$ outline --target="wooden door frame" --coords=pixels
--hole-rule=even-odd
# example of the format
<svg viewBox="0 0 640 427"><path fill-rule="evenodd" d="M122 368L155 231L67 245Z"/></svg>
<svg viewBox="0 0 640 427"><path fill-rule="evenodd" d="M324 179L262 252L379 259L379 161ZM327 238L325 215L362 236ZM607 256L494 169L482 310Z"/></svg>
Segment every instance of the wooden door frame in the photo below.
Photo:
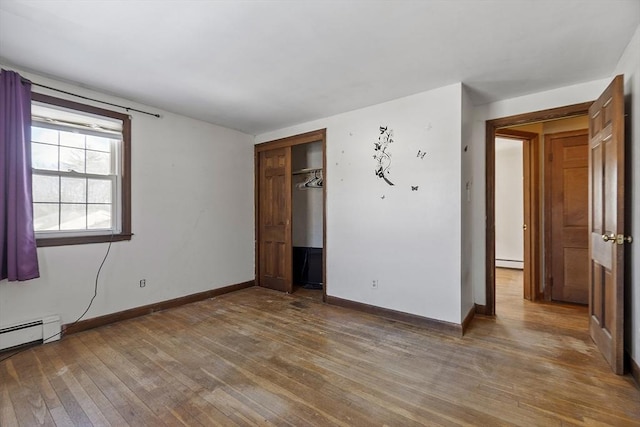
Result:
<svg viewBox="0 0 640 427"><path fill-rule="evenodd" d="M257 285L259 282L260 252L259 254L260 231L259 222L260 218L259 205L259 190L260 186L259 175L259 155L261 152L280 148L289 147L321 141L322 147L323 184L322 188L323 196L323 249L322 253L323 269L323 301L326 302L327 296L327 292L326 259L327 255L326 246L326 188L327 184L326 173L326 128L317 130L254 145L254 177L255 181L254 188L255 252L255 280Z"/></svg>
<svg viewBox="0 0 640 427"><path fill-rule="evenodd" d="M485 198L486 220L485 229L486 233L485 244L486 255L485 262L485 305L476 305L476 313L495 316L495 140L496 132L499 128L522 125L531 123L577 116L586 115L593 101L583 103L494 119L486 121L485 148Z"/></svg>
<svg viewBox="0 0 640 427"><path fill-rule="evenodd" d="M588 139L589 129L585 129L557 132L555 132L544 136L544 165L545 163L543 184L544 192L544 236L545 248L544 269L543 275L545 287L542 298L546 301L552 301L551 287L552 271L552 256L553 252L551 249L552 239L551 220L552 222L551 209L551 193L552 171L548 164L548 157L551 152L551 135L561 135L566 137L586 135Z"/></svg>
<svg viewBox="0 0 640 427"><path fill-rule="evenodd" d="M539 179L540 162L539 157L539 151L540 139L537 133L504 128L495 130L496 137L516 140L522 142L523 172L524 176L523 185L524 222L528 228L530 238L528 247L525 239L524 258L524 271L529 273L523 282L523 295L526 300L537 301L540 297L539 281L540 263L540 237L539 232L540 228Z"/></svg>

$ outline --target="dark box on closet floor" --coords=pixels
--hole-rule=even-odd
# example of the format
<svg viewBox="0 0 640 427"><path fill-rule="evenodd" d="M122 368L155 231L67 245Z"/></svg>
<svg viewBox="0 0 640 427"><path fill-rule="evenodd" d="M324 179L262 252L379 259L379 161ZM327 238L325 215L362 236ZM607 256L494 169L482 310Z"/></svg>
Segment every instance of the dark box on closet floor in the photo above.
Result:
<svg viewBox="0 0 640 427"><path fill-rule="evenodd" d="M305 287L321 289L323 282L323 248L301 247L293 247L293 280L295 284L305 285Z"/></svg>

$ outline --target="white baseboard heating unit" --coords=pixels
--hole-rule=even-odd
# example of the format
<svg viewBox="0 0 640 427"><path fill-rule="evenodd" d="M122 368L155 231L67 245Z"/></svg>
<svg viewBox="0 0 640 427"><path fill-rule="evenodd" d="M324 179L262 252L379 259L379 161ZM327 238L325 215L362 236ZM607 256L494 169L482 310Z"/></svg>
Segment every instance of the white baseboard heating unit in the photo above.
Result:
<svg viewBox="0 0 640 427"><path fill-rule="evenodd" d="M0 351L10 348L37 342L46 343L56 341L60 339L61 326L60 317L56 315L52 315L39 319L25 322L5 327L0 327Z"/></svg>

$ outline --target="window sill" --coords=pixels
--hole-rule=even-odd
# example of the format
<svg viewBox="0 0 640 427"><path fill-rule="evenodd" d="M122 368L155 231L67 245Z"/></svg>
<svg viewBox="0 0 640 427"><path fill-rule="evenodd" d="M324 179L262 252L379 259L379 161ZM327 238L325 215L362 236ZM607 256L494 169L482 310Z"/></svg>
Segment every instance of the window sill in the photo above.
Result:
<svg viewBox="0 0 640 427"><path fill-rule="evenodd" d="M130 241L133 234L131 233L126 234L124 233L120 233L122 234L110 235L86 236L42 238L36 239L37 247L45 247L60 246L99 243L105 243L121 241Z"/></svg>

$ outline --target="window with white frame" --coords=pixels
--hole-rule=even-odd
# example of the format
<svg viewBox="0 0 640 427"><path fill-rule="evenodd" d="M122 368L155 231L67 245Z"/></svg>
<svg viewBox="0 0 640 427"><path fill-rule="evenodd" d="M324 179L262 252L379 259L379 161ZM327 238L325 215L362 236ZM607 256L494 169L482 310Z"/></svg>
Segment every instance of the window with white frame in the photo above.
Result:
<svg viewBox="0 0 640 427"><path fill-rule="evenodd" d="M129 139L130 118L126 115L44 95L32 94L31 152L32 156L32 184L34 227L39 246L87 243L130 239L130 176L129 164L130 143Z"/></svg>

